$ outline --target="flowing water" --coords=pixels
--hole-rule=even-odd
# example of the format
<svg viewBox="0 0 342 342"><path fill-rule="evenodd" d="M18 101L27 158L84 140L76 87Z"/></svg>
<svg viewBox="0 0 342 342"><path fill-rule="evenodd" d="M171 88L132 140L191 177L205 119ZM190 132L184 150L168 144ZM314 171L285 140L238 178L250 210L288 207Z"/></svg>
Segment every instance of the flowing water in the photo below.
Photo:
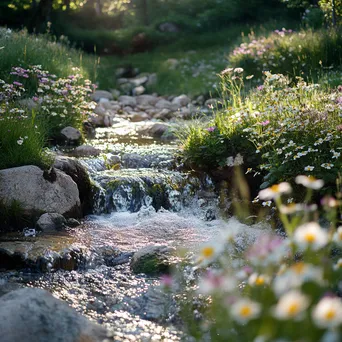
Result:
<svg viewBox="0 0 342 342"><path fill-rule="evenodd" d="M177 145L164 141L156 141L150 137L138 133L142 124L134 124L122 121L110 128L98 129L96 139L91 143L104 153L98 158L81 158L97 188L94 204L94 214L86 217L82 223L82 227L71 231L65 237L59 236L60 242L64 239L83 249L82 266L73 271L56 270L50 265L47 273L36 273L29 270L20 271L7 271L0 274L0 284L4 291L20 286L30 286L48 289L56 296L66 301L78 311L111 329L113 341L176 341L181 339L182 333L174 326L179 326L176 309L170 307L170 301L158 286L159 279L131 273L129 262L133 252L147 245L166 245L176 247L185 247L195 253L200 244L219 235L221 229L239 228L241 246L251 243L265 228L261 226L247 227L233 218L227 221L221 220L218 209L218 199L210 179L177 170ZM118 170L118 160L122 166Z"/></svg>

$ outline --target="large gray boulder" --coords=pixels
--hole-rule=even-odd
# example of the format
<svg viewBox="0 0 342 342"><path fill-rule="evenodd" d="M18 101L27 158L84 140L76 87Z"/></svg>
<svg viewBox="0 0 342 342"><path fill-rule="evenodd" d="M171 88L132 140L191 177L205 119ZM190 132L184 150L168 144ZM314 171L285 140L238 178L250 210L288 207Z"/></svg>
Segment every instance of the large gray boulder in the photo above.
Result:
<svg viewBox="0 0 342 342"><path fill-rule="evenodd" d="M53 169L51 173L44 172L37 166L30 165L0 170L0 199L5 205L9 205L15 201L19 202L25 214L31 216L48 212L58 213L68 217L77 217L81 216L81 211L79 193L76 183L72 179L72 178L59 170Z"/></svg>
<svg viewBox="0 0 342 342"><path fill-rule="evenodd" d="M103 341L106 337L106 330L102 327L93 323L78 313L64 302L54 297L48 292L44 290L31 288L25 288L10 292L0 297L0 329L1 335L0 340L3 342L17 342L21 341L30 342L98 342Z"/></svg>

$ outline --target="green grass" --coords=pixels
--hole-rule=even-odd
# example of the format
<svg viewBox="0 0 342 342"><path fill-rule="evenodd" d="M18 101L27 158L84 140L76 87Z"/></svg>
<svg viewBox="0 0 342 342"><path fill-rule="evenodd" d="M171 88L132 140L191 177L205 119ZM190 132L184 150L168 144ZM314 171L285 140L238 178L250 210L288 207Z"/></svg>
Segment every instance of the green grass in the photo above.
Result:
<svg viewBox="0 0 342 342"><path fill-rule="evenodd" d="M87 55L81 51L72 48L61 42L57 41L46 35L36 36L28 34L24 31L8 33L5 29L0 29L0 78L7 82L10 78L10 74L12 67L19 67L27 68L33 65L41 65L44 70L48 70L51 74L55 74L59 77L65 77L73 73L72 67L80 67L84 77L93 80L96 78L97 60L96 56Z"/></svg>
<svg viewBox="0 0 342 342"><path fill-rule="evenodd" d="M29 119L16 120L10 119L3 119L0 123L0 169L8 168L26 165L36 165L40 167L45 168L51 164L51 159L44 153L45 140L44 129L38 126Z"/></svg>

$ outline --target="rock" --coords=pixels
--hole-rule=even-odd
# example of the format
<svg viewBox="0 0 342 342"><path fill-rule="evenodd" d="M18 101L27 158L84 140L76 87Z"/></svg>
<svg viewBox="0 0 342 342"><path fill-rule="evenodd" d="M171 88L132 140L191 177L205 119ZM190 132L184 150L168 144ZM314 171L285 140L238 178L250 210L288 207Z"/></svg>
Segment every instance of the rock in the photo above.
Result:
<svg viewBox="0 0 342 342"><path fill-rule="evenodd" d="M91 98L92 100L97 102L101 100L100 99L104 98L109 100L113 100L113 96L110 92L102 90L96 90L91 96Z"/></svg>
<svg viewBox="0 0 342 342"><path fill-rule="evenodd" d="M161 32L176 33L180 32L180 28L175 24L170 22L164 22L166 23L161 23L158 27L158 28Z"/></svg>
<svg viewBox="0 0 342 342"><path fill-rule="evenodd" d="M138 106L153 106L157 103L159 99L157 97L150 95L141 95L136 97L136 102Z"/></svg>
<svg viewBox="0 0 342 342"><path fill-rule="evenodd" d="M118 99L121 94L119 90L115 89L111 89L111 93L112 93L114 99Z"/></svg>
<svg viewBox="0 0 342 342"><path fill-rule="evenodd" d="M98 156L101 152L100 150L90 145L80 145L82 146L78 146L73 152L73 155L77 157L83 157L94 156Z"/></svg>
<svg viewBox="0 0 342 342"><path fill-rule="evenodd" d="M74 128L70 126L63 128L60 133L69 143L73 143L73 144L78 142L81 140L82 136L81 132L77 129Z"/></svg>
<svg viewBox="0 0 342 342"><path fill-rule="evenodd" d="M67 222L63 215L61 215L57 213L46 213L42 215L41 215L36 224L36 228L39 230L43 231L45 233L49 233L65 229Z"/></svg>
<svg viewBox="0 0 342 342"><path fill-rule="evenodd" d="M112 167L121 163L121 157L118 155L114 155L110 153L109 153L105 155L105 159L106 163L107 166Z"/></svg>
<svg viewBox="0 0 342 342"><path fill-rule="evenodd" d="M172 104L176 105L179 108L187 106L191 101L189 97L183 94L177 97L176 97L172 100Z"/></svg>
<svg viewBox="0 0 342 342"><path fill-rule="evenodd" d="M142 76L142 77L131 79L128 81L130 82L136 87L143 85L146 83L147 83L148 79L149 79L148 76Z"/></svg>
<svg viewBox="0 0 342 342"><path fill-rule="evenodd" d="M132 83L128 82L127 83L121 84L119 87L121 92L128 95L129 94L131 94L134 87L134 85Z"/></svg>
<svg viewBox="0 0 342 342"><path fill-rule="evenodd" d="M209 99L205 101L204 106L207 107L213 107L215 109L217 108L221 108L222 106L220 102L223 100L213 98L211 99Z"/></svg>
<svg viewBox="0 0 342 342"><path fill-rule="evenodd" d="M179 260L175 256L175 248L167 246L147 246L134 253L130 266L133 272L138 274L140 273L144 273L148 275L156 275L170 272L171 266L175 264Z"/></svg>
<svg viewBox="0 0 342 342"><path fill-rule="evenodd" d="M141 95L147 90L142 86L137 86L139 87L135 87L132 91L132 94L135 96Z"/></svg>
<svg viewBox="0 0 342 342"><path fill-rule="evenodd" d="M54 170L55 174L56 180L52 182L43 177L43 170L35 166L30 165L0 170L0 199L6 206L14 201L18 201L26 214L33 217L39 214L48 212L57 213L70 217L77 217L81 216L81 206L78 189L76 184L71 177L59 170Z"/></svg>
<svg viewBox="0 0 342 342"><path fill-rule="evenodd" d="M111 127L113 123L113 120L112 116L108 115L105 115L103 118L103 126L107 127Z"/></svg>
<svg viewBox="0 0 342 342"><path fill-rule="evenodd" d="M80 226L81 223L77 220L73 218L70 218L66 220L66 222L67 226L73 228L79 226Z"/></svg>
<svg viewBox="0 0 342 342"><path fill-rule="evenodd" d="M168 109L172 109L173 107L172 103L171 102L164 99L160 99L155 105L156 108L160 109L164 109L164 108Z"/></svg>
<svg viewBox="0 0 342 342"><path fill-rule="evenodd" d="M131 122L138 122L145 121L150 119L150 116L146 113L140 112L142 113L134 113L130 118Z"/></svg>
<svg viewBox="0 0 342 342"><path fill-rule="evenodd" d="M57 156L55 160L54 167L62 171L72 178L72 179L77 185L79 192L79 197L81 202L81 206L83 214L89 214L92 206L92 200L94 187L89 177L89 175L86 169L79 160L73 158L62 156Z"/></svg>
<svg viewBox="0 0 342 342"><path fill-rule="evenodd" d="M95 107L94 112L96 114L100 116L104 116L106 113L106 107L105 109L102 103L100 104L99 104Z"/></svg>
<svg viewBox="0 0 342 342"><path fill-rule="evenodd" d="M124 96L120 96L118 100L121 104L122 106L126 106L135 107L136 105L136 99L134 97L130 96L126 96L122 95Z"/></svg>
<svg viewBox="0 0 342 342"><path fill-rule="evenodd" d="M155 137L160 138L168 131L169 127L168 125L161 123L155 123L154 125L149 128L147 133L152 136Z"/></svg>
<svg viewBox="0 0 342 342"><path fill-rule="evenodd" d="M94 126L90 121L86 121L82 123L83 127L83 132L84 130L87 139L94 139L96 136L96 131Z"/></svg>
<svg viewBox="0 0 342 342"><path fill-rule="evenodd" d="M106 337L107 333L104 328L91 322L86 318L78 313L64 302L54 297L48 292L44 290L35 288L26 288L10 292L0 297L0 320L1 342L17 342L21 341L30 342L56 342L60 341L67 342L98 342L103 341Z"/></svg>
<svg viewBox="0 0 342 342"><path fill-rule="evenodd" d="M157 118L155 119L168 120L172 118L172 116L173 112L170 110L165 108L163 109L153 117Z"/></svg>

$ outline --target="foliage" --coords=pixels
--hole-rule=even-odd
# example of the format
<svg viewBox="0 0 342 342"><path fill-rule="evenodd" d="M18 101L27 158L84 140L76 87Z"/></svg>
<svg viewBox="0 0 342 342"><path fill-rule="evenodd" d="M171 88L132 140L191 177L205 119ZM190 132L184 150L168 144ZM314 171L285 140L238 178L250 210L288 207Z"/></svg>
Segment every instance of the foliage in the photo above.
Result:
<svg viewBox="0 0 342 342"><path fill-rule="evenodd" d="M342 35L340 30L323 30L315 31L309 30L297 32L290 30L282 29L281 31L277 30L272 33L267 37L263 36L258 38L253 34L249 35L248 40L232 51L228 57L231 65L235 67L242 67L248 73L252 74L259 79L263 71L270 71L274 73L279 73L288 74L292 76L300 76L316 78L320 74L327 68L338 68L342 63Z"/></svg>
<svg viewBox="0 0 342 342"><path fill-rule="evenodd" d="M243 94L245 85L242 68L231 68L222 71L222 93L224 109L217 112L213 119L207 124L206 128L198 127L191 130L184 143L184 154L188 162L200 166L215 167L227 165L227 158L238 153L244 157L245 161L244 166L247 173L263 174L265 182L262 186L266 187L275 183L293 178L295 174L303 173L324 179L327 184L333 184L341 167L341 151L342 147L340 136L342 120L341 113L342 94L341 87L335 90L327 90L316 84L308 84L298 77L296 83L290 86L290 80L283 75L266 72L264 84L259 86L247 95ZM261 162L256 169L250 161ZM247 76L247 83L252 81L252 76Z"/></svg>
<svg viewBox="0 0 342 342"><path fill-rule="evenodd" d="M316 222L317 212L309 205L313 188L319 189L323 182L299 175L295 181L307 188L306 202L301 204L285 205L287 199L291 192L289 183L282 183L264 190L259 194L262 199L273 199L277 205L287 236L282 237L269 231L260 232L254 243L241 247L241 226L232 224L222 231L217 238L201 246L192 264L185 267L183 274L178 274L172 278L162 278L162 284L180 300L186 332L198 341L286 341L339 341L342 336L342 303L340 293L342 270L342 226L336 227L337 210L341 207L341 193L338 199L330 198L322 209L330 223L324 229Z"/></svg>

